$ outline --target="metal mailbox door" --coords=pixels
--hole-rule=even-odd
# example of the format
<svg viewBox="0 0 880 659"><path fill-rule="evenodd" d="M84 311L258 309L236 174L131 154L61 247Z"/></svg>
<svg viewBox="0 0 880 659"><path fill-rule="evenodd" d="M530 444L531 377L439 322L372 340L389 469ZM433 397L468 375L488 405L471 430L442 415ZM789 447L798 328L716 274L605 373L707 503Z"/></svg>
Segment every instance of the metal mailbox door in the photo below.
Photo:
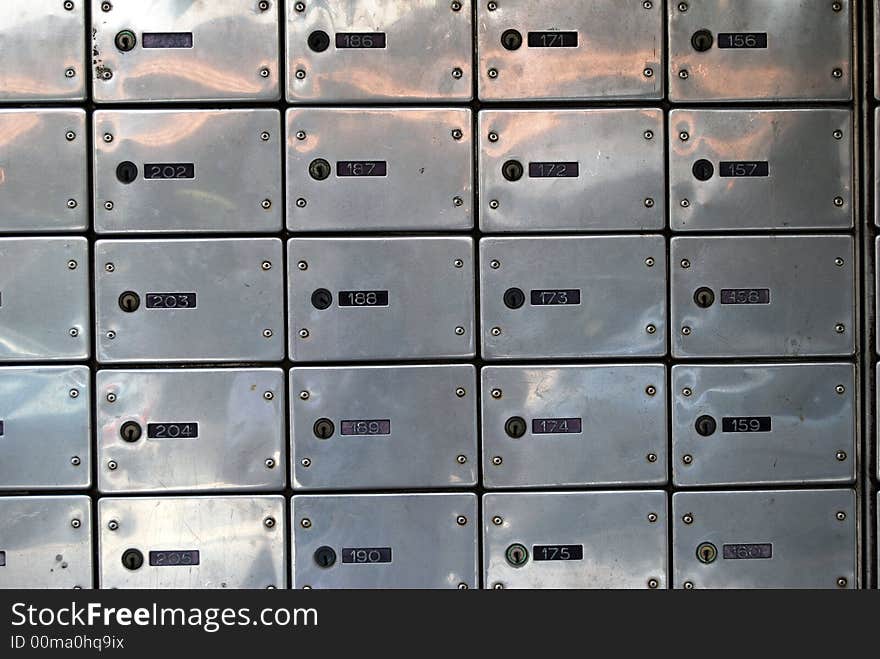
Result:
<svg viewBox="0 0 880 659"><path fill-rule="evenodd" d="M91 589L93 585L93 568L91 532L91 501L87 495L57 496L0 497L0 589Z"/></svg>
<svg viewBox="0 0 880 659"><path fill-rule="evenodd" d="M467 109L294 108L287 111L287 224L291 231L378 231L469 230L473 227L473 171L471 111Z"/></svg>
<svg viewBox="0 0 880 659"><path fill-rule="evenodd" d="M673 494L673 581L676 588L738 589L751 588L856 588L857 543L856 538L856 500L854 492L848 489L826 490L780 490L717 492L681 492Z"/></svg>
<svg viewBox="0 0 880 659"><path fill-rule="evenodd" d="M304 490L385 490L411 488L438 488L474 486L477 481L477 393L475 368L467 365L329 367L325 368L292 368L290 374L291 457L294 488Z"/></svg>
<svg viewBox="0 0 880 659"><path fill-rule="evenodd" d="M311 0L304 2L287 1L287 100L291 103L351 103L369 101L418 102L433 101L469 101L472 97L472 8L470 0L451 2L444 0Z"/></svg>
<svg viewBox="0 0 880 659"><path fill-rule="evenodd" d="M279 0L259 3L254 0L213 0L209 2L194 2L190 0L92 0L93 66L93 94L97 103L122 102L131 103L161 101L270 101L279 99Z"/></svg>
<svg viewBox="0 0 880 659"><path fill-rule="evenodd" d="M572 2L568 0L504 0L504 2L479 2L478 7L479 92L481 100L551 100L661 99L664 92L663 75L665 55L663 36L663 3L638 0L593 0L589 2Z"/></svg>
<svg viewBox="0 0 880 659"><path fill-rule="evenodd" d="M589 110L508 110L479 112L481 229L487 232L590 231L600 230L631 231L662 230L665 226L664 122L662 109L593 109Z"/></svg>
<svg viewBox="0 0 880 659"><path fill-rule="evenodd" d="M852 483L855 478L856 454L855 405L855 370L852 364L778 364L674 366L672 370L673 394L673 480L678 486L799 484L808 483Z"/></svg>
<svg viewBox="0 0 880 659"><path fill-rule="evenodd" d="M593 365L589 366L499 366L482 368L483 484L488 488L522 488L642 484L666 484L667 478L666 368L662 365Z"/></svg>
<svg viewBox="0 0 880 659"><path fill-rule="evenodd" d="M289 287L290 357L296 361L359 361L389 359L467 358L474 356L474 260L472 239L461 237L437 237L415 238L394 237L388 238L332 239L306 238L288 241Z"/></svg>
<svg viewBox="0 0 880 659"><path fill-rule="evenodd" d="M284 375L280 369L101 370L96 375L98 440L99 488L102 492L165 493L179 491L282 491L286 482L284 464Z"/></svg>
<svg viewBox="0 0 880 659"><path fill-rule="evenodd" d="M0 109L0 213L0 232L30 233L34 232L85 231L88 227L87 148L86 113L80 109L10 109Z"/></svg>
<svg viewBox="0 0 880 659"><path fill-rule="evenodd" d="M661 491L598 491L592 492L490 493L483 496L483 555L484 587L496 589L518 588L585 589L664 589L668 587L667 493Z"/></svg>
<svg viewBox="0 0 880 659"><path fill-rule="evenodd" d="M85 86L88 74L86 61L84 0L65 2L58 0L28 0L24 2L13 1L4 3L0 37L3 55L0 65L0 102L76 101L85 99Z"/></svg>
<svg viewBox="0 0 880 659"><path fill-rule="evenodd" d="M476 495L471 493L424 494L296 495L292 500L293 587L321 589L437 589L478 587L478 542L479 520Z"/></svg>
<svg viewBox="0 0 880 659"><path fill-rule="evenodd" d="M96 246L96 285L98 360L102 362L207 362L278 361L284 358L283 266L281 240L252 238L242 239L97 241Z"/></svg>
<svg viewBox="0 0 880 659"><path fill-rule="evenodd" d="M284 497L271 496L124 498L103 498L98 501L100 570L99 585L101 589L248 589L285 588L287 557L285 542L287 521Z"/></svg>
<svg viewBox="0 0 880 659"><path fill-rule="evenodd" d="M671 240L671 308L673 331L672 351L675 357L712 357L716 358L767 357L845 356L853 354L855 329L854 305L853 240L848 236L769 236L765 237L679 237Z"/></svg>
<svg viewBox="0 0 880 659"><path fill-rule="evenodd" d="M852 97L852 60L853 38L851 1L827 2L823 0L710 0L697 2L668 2L669 20L669 60L670 100L675 101L849 101Z"/></svg>
<svg viewBox="0 0 880 659"><path fill-rule="evenodd" d="M798 109L794 110L674 110L670 112L670 204L672 229L676 231L716 231L812 229L831 229L848 230L853 226L853 126L851 110L843 109Z"/></svg>
<svg viewBox="0 0 880 659"><path fill-rule="evenodd" d="M84 360L90 356L91 330L88 275L89 267L87 239L78 237L47 238L0 238L0 262L4 265L0 272L0 362Z"/></svg>
<svg viewBox="0 0 880 659"><path fill-rule="evenodd" d="M95 229L100 233L279 232L282 227L283 203L281 161L282 130L279 111L272 109L172 110L99 111L94 114L95 153Z"/></svg>
<svg viewBox="0 0 880 659"><path fill-rule="evenodd" d="M480 240L482 353L485 359L528 358L633 357L662 356L666 353L666 250L663 236L635 235L631 236L495 238Z"/></svg>
<svg viewBox="0 0 880 659"><path fill-rule="evenodd" d="M23 366L19 367L0 367L0 490L16 490L85 489L91 485L91 400L90 370L85 366Z"/></svg>

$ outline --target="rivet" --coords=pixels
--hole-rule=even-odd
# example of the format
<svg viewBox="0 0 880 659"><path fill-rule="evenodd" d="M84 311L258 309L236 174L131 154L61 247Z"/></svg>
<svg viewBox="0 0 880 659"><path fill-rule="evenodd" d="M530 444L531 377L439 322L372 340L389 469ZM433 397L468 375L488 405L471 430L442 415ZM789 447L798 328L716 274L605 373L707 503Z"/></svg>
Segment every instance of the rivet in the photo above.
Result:
<svg viewBox="0 0 880 659"><path fill-rule="evenodd" d="M261 203L262 208L267 210L271 208L272 204L271 200L267 199L264 199Z"/></svg>
<svg viewBox="0 0 880 659"><path fill-rule="evenodd" d="M494 466L498 466L502 464L503 460L500 456L494 456L492 459L492 463Z"/></svg>
<svg viewBox="0 0 880 659"><path fill-rule="evenodd" d="M499 201L497 200L491 200L489 204L489 207L494 210L498 209L500 205Z"/></svg>
<svg viewBox="0 0 880 659"><path fill-rule="evenodd" d="M114 207L114 203L112 201L109 201L105 202L104 207L107 211L111 211Z"/></svg>
<svg viewBox="0 0 880 659"><path fill-rule="evenodd" d="M838 521L845 521L847 517L846 513L843 511L839 511L836 513L836 517Z"/></svg>
<svg viewBox="0 0 880 659"><path fill-rule="evenodd" d="M70 328L69 333L70 336L75 338L79 335L79 331L78 328Z"/></svg>
<svg viewBox="0 0 880 659"><path fill-rule="evenodd" d="M839 68L835 68L832 72L832 77L836 79L840 79L843 75L843 71Z"/></svg>
<svg viewBox="0 0 880 659"><path fill-rule="evenodd" d="M685 336L689 336L692 332L692 328L688 326L684 326L681 330L681 334Z"/></svg>
<svg viewBox="0 0 880 659"><path fill-rule="evenodd" d="M455 79L461 79L463 76L463 72L461 68L455 67L452 71L451 75ZM490 77L492 77L491 75L490 73Z"/></svg>
<svg viewBox="0 0 880 659"><path fill-rule="evenodd" d="M462 6L461 2L460 1L456 0L451 3L451 7L452 11L457 12L461 10Z"/></svg>
<svg viewBox="0 0 880 659"><path fill-rule="evenodd" d="M497 526L499 526L503 524L503 518L500 516L495 515L492 519L493 524Z"/></svg>
<svg viewBox="0 0 880 659"><path fill-rule="evenodd" d="M457 196L453 198L453 202L454 206L459 207L463 205L464 201L461 197Z"/></svg>
<svg viewBox="0 0 880 659"><path fill-rule="evenodd" d="M67 202L67 207L71 209L73 209L77 207L77 201L74 199L69 199Z"/></svg>
<svg viewBox="0 0 880 659"><path fill-rule="evenodd" d="M645 391L648 396L654 396L656 393L656 388L653 386L648 386Z"/></svg>
<svg viewBox="0 0 880 659"><path fill-rule="evenodd" d="M265 527L271 529L272 527L273 529L276 524L276 520L272 517L268 517L264 519L263 523Z"/></svg>
<svg viewBox="0 0 880 659"><path fill-rule="evenodd" d="M112 263L107 263L104 268L106 272L110 273L115 271L115 265Z"/></svg>
<svg viewBox="0 0 880 659"><path fill-rule="evenodd" d="M454 267L457 268L462 268L464 264L463 260L461 259L455 259L453 263Z"/></svg>
<svg viewBox="0 0 880 659"><path fill-rule="evenodd" d="M463 465L467 463L467 457L464 455L458 455L456 459L457 463Z"/></svg>
<svg viewBox="0 0 880 659"><path fill-rule="evenodd" d="M493 131L488 134L488 138L490 142L497 142L499 139L499 135L495 132Z"/></svg>
<svg viewBox="0 0 880 659"><path fill-rule="evenodd" d="M74 2L71 1L73 0L65 0L64 4L63 5L66 10L71 11L74 9Z"/></svg>
<svg viewBox="0 0 880 659"><path fill-rule="evenodd" d="M70 461L71 465L74 466L80 466L81 462L81 460L79 456L73 456Z"/></svg>
<svg viewBox="0 0 880 659"><path fill-rule="evenodd" d="M686 269L690 268L691 264L689 260L687 259L682 259L680 263L681 268Z"/></svg>
<svg viewBox="0 0 880 659"><path fill-rule="evenodd" d="M836 207L843 207L845 203L843 197L838 196L834 198L833 202Z"/></svg>
<svg viewBox="0 0 880 659"><path fill-rule="evenodd" d="M108 340L114 340L116 337L116 332L112 330L110 330L105 335Z"/></svg>
<svg viewBox="0 0 880 659"><path fill-rule="evenodd" d="M294 6L295 11L301 13L306 10L305 9L305 3L303 2L296 2Z"/></svg>
<svg viewBox="0 0 880 659"><path fill-rule="evenodd" d="M306 271L308 268L308 263L305 261L300 260L297 264L298 269L302 271Z"/></svg>
<svg viewBox="0 0 880 659"><path fill-rule="evenodd" d="M107 464L108 469L112 471L114 471L118 468L118 464L116 461L110 460Z"/></svg>
<svg viewBox="0 0 880 659"><path fill-rule="evenodd" d="M647 515L647 520L651 523L656 523L658 520L658 516L657 514L652 512Z"/></svg>
<svg viewBox="0 0 880 659"><path fill-rule="evenodd" d="M654 589L658 588L659 584L658 580L652 578L648 580L648 586L650 589Z"/></svg>
<svg viewBox="0 0 880 659"><path fill-rule="evenodd" d="M300 330L299 329L298 336L303 339L310 337L309 329L304 328Z"/></svg>
<svg viewBox="0 0 880 659"><path fill-rule="evenodd" d="M490 1L487 6L488 11L495 11L497 8L497 3L493 1Z"/></svg>
<svg viewBox="0 0 880 659"><path fill-rule="evenodd" d="M307 203L306 199L302 198L297 198L296 203L297 207L302 208L306 207Z"/></svg>
<svg viewBox="0 0 880 659"><path fill-rule="evenodd" d="M74 68L67 68L65 72L65 76L68 78L72 78L76 76L76 72Z"/></svg>
<svg viewBox="0 0 880 659"><path fill-rule="evenodd" d="M685 198L680 201L680 206L683 208L687 208L691 205L689 200Z"/></svg>
<svg viewBox="0 0 880 659"><path fill-rule="evenodd" d="M270 75L270 69L265 67L260 69L259 75L264 78L268 78Z"/></svg>
<svg viewBox="0 0 880 659"><path fill-rule="evenodd" d="M685 454L682 458L682 462L687 465L688 465L692 464L693 460L693 456L689 454Z"/></svg>
<svg viewBox="0 0 880 659"><path fill-rule="evenodd" d="M655 204L655 202L653 198L646 198L644 201L644 205L648 208L652 208Z"/></svg>
<svg viewBox="0 0 880 659"><path fill-rule="evenodd" d="M463 137L463 131L457 128L452 130L451 134L454 140L461 140Z"/></svg>
<svg viewBox="0 0 880 659"><path fill-rule="evenodd" d="M653 75L653 69L648 67L646 67L643 71L643 75L647 78L651 78Z"/></svg>
<svg viewBox="0 0 880 659"><path fill-rule="evenodd" d="M261 265L262 270L266 271L271 270L273 264L269 261L263 261Z"/></svg>
<svg viewBox="0 0 880 659"><path fill-rule="evenodd" d="M110 143L114 140L114 136L113 135L109 133L105 133L103 136L103 141L106 143Z"/></svg>
<svg viewBox="0 0 880 659"><path fill-rule="evenodd" d="M118 521L114 520L110 520L107 525L109 530L114 531L115 531L119 528L119 524Z"/></svg>
<svg viewBox="0 0 880 659"><path fill-rule="evenodd" d="M115 393L111 392L106 395L106 399L108 403L113 403L117 400L117 396Z"/></svg>
<svg viewBox="0 0 880 659"><path fill-rule="evenodd" d="M499 269L501 266L501 262L497 260L492 260L490 263L490 268L493 269Z"/></svg>
<svg viewBox="0 0 880 659"><path fill-rule="evenodd" d="M844 259L839 257L835 259L835 263L838 267L842 267L845 263Z"/></svg>
<svg viewBox="0 0 880 659"><path fill-rule="evenodd" d="M682 517L682 521L687 525L689 525L693 523L694 519L693 514L691 513L687 513Z"/></svg>
<svg viewBox="0 0 880 659"><path fill-rule="evenodd" d="M644 139L649 140L653 139L654 135L653 131L649 130L645 130L643 134Z"/></svg>
<svg viewBox="0 0 880 659"><path fill-rule="evenodd" d="M656 333L656 329L655 325L651 324L648 324L646 328L646 332L651 335L655 334Z"/></svg>
<svg viewBox="0 0 880 659"><path fill-rule="evenodd" d="M688 10L688 4L685 2L680 2L678 5L678 10L681 12L687 12Z"/></svg>
<svg viewBox="0 0 880 659"><path fill-rule="evenodd" d="M692 582L688 581L684 583L684 588L689 590L694 589L694 585Z"/></svg>
<svg viewBox="0 0 880 659"><path fill-rule="evenodd" d="M688 70L684 69L681 69L678 74L680 79L684 80L689 78L689 74Z"/></svg>
<svg viewBox="0 0 880 659"><path fill-rule="evenodd" d="M690 397L693 393L691 388L687 387L686 387L682 389L682 395L686 397Z"/></svg>
<svg viewBox="0 0 880 659"><path fill-rule="evenodd" d="M263 337L266 338L271 338L274 334L274 332L270 329L264 329L262 333Z"/></svg>
<svg viewBox="0 0 880 659"><path fill-rule="evenodd" d="M71 523L72 528L77 529L81 527L81 520L80 520L76 518L72 519L70 523Z"/></svg>
<svg viewBox="0 0 880 659"><path fill-rule="evenodd" d="M295 73L295 77L300 80L304 79L306 77L306 73L305 70L301 69L297 69Z"/></svg>
<svg viewBox="0 0 880 659"><path fill-rule="evenodd" d="M643 3L643 7L648 10L652 8L653 7L653 3L649 0L645 0Z"/></svg>
<svg viewBox="0 0 880 659"><path fill-rule="evenodd" d="M645 265L648 267L653 267L655 264L655 259L651 257L649 257L645 259Z"/></svg>
<svg viewBox="0 0 880 659"><path fill-rule="evenodd" d="M457 326L454 331L456 335L460 336L465 334L465 328L461 326Z"/></svg>
<svg viewBox="0 0 880 659"><path fill-rule="evenodd" d="M78 265L77 261L73 260L69 260L67 265L69 269L74 270L76 269Z"/></svg>
<svg viewBox="0 0 880 659"><path fill-rule="evenodd" d="M75 389L70 389L69 394L70 397L74 399L79 397L79 392L78 390L74 388Z"/></svg>
<svg viewBox="0 0 880 659"><path fill-rule="evenodd" d="M840 334L844 333L846 330L845 325L841 324L837 324L835 327L835 331Z"/></svg>
<svg viewBox="0 0 880 659"><path fill-rule="evenodd" d="M647 454L646 458L649 463L656 463L658 458L657 455L653 453L648 453L650 454Z"/></svg>
<svg viewBox="0 0 880 659"><path fill-rule="evenodd" d="M833 132L833 137L838 140L842 139L843 137L843 131L838 129Z"/></svg>
<svg viewBox="0 0 880 659"><path fill-rule="evenodd" d="M847 454L846 452L841 450L842 451L837 451L836 455L836 459L839 461L845 461L847 458Z"/></svg>
<svg viewBox="0 0 880 659"><path fill-rule="evenodd" d="M65 136L67 140L67 141L71 141L75 140L76 136L76 133L72 131L68 131Z"/></svg>
<svg viewBox="0 0 880 659"><path fill-rule="evenodd" d="M268 401L270 401L274 399L274 393L271 391L265 391L263 395L263 398Z"/></svg>
<svg viewBox="0 0 880 659"><path fill-rule="evenodd" d="M840 2L833 2L832 5L832 10L835 12L840 12L842 9L842 3Z"/></svg>
<svg viewBox="0 0 880 659"><path fill-rule="evenodd" d="M275 459L269 458L267 459L266 459L264 463L266 468L270 469L274 469L276 465Z"/></svg>
<svg viewBox="0 0 880 659"><path fill-rule="evenodd" d="M303 518L300 522L301 527L305 528L309 528L313 525L312 524L311 520L308 518Z"/></svg>
<svg viewBox="0 0 880 659"><path fill-rule="evenodd" d="M300 392L299 396L301 400L307 400L311 397L309 392L304 390Z"/></svg>
<svg viewBox="0 0 880 659"><path fill-rule="evenodd" d="M101 74L101 78L104 80L108 80L112 79L113 75L112 71L109 69L104 69L102 73Z"/></svg>
<svg viewBox="0 0 880 659"><path fill-rule="evenodd" d="M493 584L492 588L498 590L504 589L504 587L502 583L501 582L497 582Z"/></svg>
<svg viewBox="0 0 880 659"><path fill-rule="evenodd" d="M461 590L465 590L469 589L469 587L465 582L464 584L463 582L458 584L458 589Z"/></svg>
<svg viewBox="0 0 880 659"><path fill-rule="evenodd" d="M502 398L503 394L502 390L498 388L494 388L493 390L492 388L491 394L492 398L498 399Z"/></svg>
<svg viewBox="0 0 880 659"><path fill-rule="evenodd" d="M305 131L304 131L299 130L296 134L296 138L301 141L306 139L307 135Z"/></svg>
<svg viewBox="0 0 880 659"><path fill-rule="evenodd" d="M487 74L490 79L494 79L498 77L498 73L497 69L493 68L490 68Z"/></svg>
<svg viewBox="0 0 880 659"><path fill-rule="evenodd" d="M844 394L846 390L845 386L841 385L837 385L835 388L836 393L840 395Z"/></svg>
<svg viewBox="0 0 880 659"><path fill-rule="evenodd" d="M688 132L684 131L681 131L679 135L679 139L682 141L688 141L690 136Z"/></svg>
<svg viewBox="0 0 880 659"><path fill-rule="evenodd" d="M495 337L501 336L502 332L502 331L500 327L493 327L491 330L491 335Z"/></svg>
<svg viewBox="0 0 880 659"><path fill-rule="evenodd" d="M460 398L465 396L467 391L463 388L460 387L455 390L456 396Z"/></svg>
<svg viewBox="0 0 880 659"><path fill-rule="evenodd" d="M263 141L269 141L270 137L271 137L269 132L262 132L259 138Z"/></svg>
<svg viewBox="0 0 880 659"><path fill-rule="evenodd" d="M838 577L837 583L838 587L842 588L846 588L848 584L848 580L844 577L840 577L839 579Z"/></svg>
<svg viewBox="0 0 880 659"><path fill-rule="evenodd" d="M260 0L260 2L258 2L258 7L260 11L266 11L270 8L270 3L266 0Z"/></svg>

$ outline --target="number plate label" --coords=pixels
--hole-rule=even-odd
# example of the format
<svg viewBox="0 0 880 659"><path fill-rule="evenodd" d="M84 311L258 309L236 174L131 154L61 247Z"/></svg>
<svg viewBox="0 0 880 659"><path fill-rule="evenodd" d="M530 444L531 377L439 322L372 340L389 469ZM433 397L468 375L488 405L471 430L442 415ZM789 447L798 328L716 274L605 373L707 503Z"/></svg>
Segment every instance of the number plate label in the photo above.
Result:
<svg viewBox="0 0 880 659"><path fill-rule="evenodd" d="M340 432L344 436L388 435L391 435L391 423L389 419L380 419L376 420L343 420L340 424L341 428Z"/></svg>
<svg viewBox="0 0 880 659"><path fill-rule="evenodd" d="M193 309L197 308L197 293L146 293L146 308L151 309Z"/></svg>
<svg viewBox="0 0 880 659"><path fill-rule="evenodd" d="M721 161L719 164L720 172L720 176L724 178L746 178L750 177L759 178L769 176L769 162L765 161Z"/></svg>
<svg viewBox="0 0 880 659"><path fill-rule="evenodd" d="M389 306L389 292L385 290L377 291L339 291L339 307L385 307Z"/></svg>
<svg viewBox="0 0 880 659"><path fill-rule="evenodd" d="M537 289L530 292L531 305L536 306L554 306L577 305L581 305L581 293L580 289L565 289L553 290Z"/></svg>
<svg viewBox="0 0 880 659"><path fill-rule="evenodd" d="M541 419L537 418L532 420L532 434L580 434L582 431L582 418L549 418Z"/></svg>
<svg viewBox="0 0 880 659"><path fill-rule="evenodd" d="M193 47L193 33L189 32L176 32L174 33L143 33L142 38L142 46L146 49L187 49Z"/></svg>
<svg viewBox="0 0 880 659"><path fill-rule="evenodd" d="M6 552L4 551L0 551L0 567L5 567L6 565Z"/></svg>
<svg viewBox="0 0 880 659"><path fill-rule="evenodd" d="M579 40L577 31L544 31L542 32L528 32L528 46L531 48L576 48Z"/></svg>
<svg viewBox="0 0 880 659"><path fill-rule="evenodd" d="M144 178L151 180L162 180L191 179L195 179L195 167L194 163L170 163L154 164L146 163L144 166Z"/></svg>
<svg viewBox="0 0 880 659"><path fill-rule="evenodd" d="M724 417L722 420L722 431L725 433L764 433L772 431L772 421L770 416L763 416L761 417Z"/></svg>
<svg viewBox="0 0 880 659"><path fill-rule="evenodd" d="M583 545L534 545L532 554L535 561L578 561L583 560Z"/></svg>
<svg viewBox="0 0 880 659"><path fill-rule="evenodd" d="M147 435L149 439L167 439L190 438L198 438L199 434L199 426L197 422L176 422L172 423L149 423L147 426L148 433Z"/></svg>
<svg viewBox="0 0 880 659"><path fill-rule="evenodd" d="M173 551L149 551L149 562L150 566L163 567L172 567L179 566L183 567L200 565L200 552L197 550L189 550L179 551L175 550Z"/></svg>
<svg viewBox="0 0 880 659"><path fill-rule="evenodd" d="M769 559L773 557L772 544L766 543L762 544L723 544L723 558L730 560Z"/></svg>
<svg viewBox="0 0 880 659"><path fill-rule="evenodd" d="M579 162L529 162L529 178L575 178L579 177Z"/></svg>
<svg viewBox="0 0 880 659"><path fill-rule="evenodd" d="M338 177L383 177L387 176L387 161L338 161L336 169Z"/></svg>
<svg viewBox="0 0 880 659"><path fill-rule="evenodd" d="M770 304L770 289L721 289L721 304L726 305L741 305Z"/></svg>
<svg viewBox="0 0 880 659"><path fill-rule="evenodd" d="M718 48L723 49L764 49L768 47L768 37L767 33L719 33L717 38L718 44Z"/></svg>
<svg viewBox="0 0 880 659"><path fill-rule="evenodd" d="M381 32L373 33L336 33L335 38L336 48L341 49L382 49L386 48L386 34Z"/></svg>
<svg viewBox="0 0 880 659"><path fill-rule="evenodd" d="M343 548L342 553L342 562L345 564L361 564L392 563L392 547L380 547L378 548Z"/></svg>

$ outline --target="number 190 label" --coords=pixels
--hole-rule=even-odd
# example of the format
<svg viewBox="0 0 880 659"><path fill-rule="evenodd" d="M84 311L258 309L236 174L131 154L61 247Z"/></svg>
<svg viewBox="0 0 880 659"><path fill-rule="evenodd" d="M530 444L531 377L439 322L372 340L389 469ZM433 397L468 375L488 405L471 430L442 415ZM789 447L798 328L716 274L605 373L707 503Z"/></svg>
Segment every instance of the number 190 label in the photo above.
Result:
<svg viewBox="0 0 880 659"><path fill-rule="evenodd" d="M382 547L378 548L342 548L342 562L345 564L365 564L388 563L392 563L392 551L391 547Z"/></svg>

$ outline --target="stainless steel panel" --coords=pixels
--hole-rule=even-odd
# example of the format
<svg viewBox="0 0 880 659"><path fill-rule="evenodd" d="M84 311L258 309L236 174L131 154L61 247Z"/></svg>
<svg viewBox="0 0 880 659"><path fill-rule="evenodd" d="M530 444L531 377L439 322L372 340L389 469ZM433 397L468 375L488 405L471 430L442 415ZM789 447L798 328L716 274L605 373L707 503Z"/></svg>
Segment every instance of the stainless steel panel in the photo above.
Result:
<svg viewBox="0 0 880 659"><path fill-rule="evenodd" d="M852 364L813 364L780 365L762 364L738 365L674 366L672 370L673 396L673 480L678 485L752 485L854 482L856 465L855 396L856 390L855 369Z"/></svg>
<svg viewBox="0 0 880 659"><path fill-rule="evenodd" d="M289 287L290 357L298 361L368 360L422 358L466 358L474 355L474 273L473 242L470 238L452 237L409 238L396 237L349 239L293 239L288 242ZM387 292L387 304L339 306L343 292ZM313 303L313 294L321 289L329 293L329 308L319 309Z"/></svg>
<svg viewBox="0 0 880 659"><path fill-rule="evenodd" d="M15 232L85 231L88 227L87 148L86 113L79 109L2 109L0 113L0 232Z"/></svg>
<svg viewBox="0 0 880 659"><path fill-rule="evenodd" d="M483 484L488 488L585 486L631 484L665 484L667 480L667 445L666 370L664 365L593 365L589 366L521 366L487 367L482 370Z"/></svg>
<svg viewBox="0 0 880 659"><path fill-rule="evenodd" d="M602 491L594 492L521 493L491 493L483 496L483 554L484 588L551 588L555 589L616 588L668 588L667 494L661 491ZM525 549L524 559L517 557L515 544Z"/></svg>
<svg viewBox="0 0 880 659"><path fill-rule="evenodd" d="M281 164L281 149L284 142L279 111L271 109L226 110L182 110L97 111L94 116L95 152L95 228L99 233L214 232L276 232L282 229L283 200Z"/></svg>
<svg viewBox="0 0 880 659"><path fill-rule="evenodd" d="M664 123L662 109L594 109L590 110L521 110L481 111L480 116L480 171L481 229L487 232L574 231L612 230L617 231L660 230L665 227L664 152ZM508 163L519 170L507 174Z"/></svg>
<svg viewBox="0 0 880 659"><path fill-rule="evenodd" d="M155 361L204 362L279 361L284 357L283 265L280 239L244 239L98 241L95 246L98 360L102 362L146 362ZM151 294L195 294L195 308L191 299L181 308L150 308ZM139 305L134 312L122 311L122 295L131 291L139 296Z"/></svg>
<svg viewBox="0 0 880 659"><path fill-rule="evenodd" d="M529 358L663 356L666 351L666 249L663 236L635 236L499 238L480 240L482 354L486 359ZM580 304L531 305L531 294L558 290L580 290ZM508 308L503 297L510 288L519 288L526 298L521 308Z"/></svg>
<svg viewBox="0 0 880 659"><path fill-rule="evenodd" d="M463 487L477 483L477 392L475 368L469 365L448 365L383 367L292 368L290 372L291 461L294 487L298 489L326 489L349 490Z"/></svg>
<svg viewBox="0 0 880 659"><path fill-rule="evenodd" d="M0 263L4 264L0 272L0 362L84 360L90 356L91 333L88 274L89 270L88 247L86 238L67 237L63 238L0 238Z"/></svg>
<svg viewBox="0 0 880 659"><path fill-rule="evenodd" d="M60 0L35 0L19 1L3 2L3 20L0 24L0 45L3 55L0 65L0 102L25 102L71 100L85 99L85 86L88 75L86 60L84 0L72 1L69 6Z"/></svg>
<svg viewBox="0 0 880 659"><path fill-rule="evenodd" d="M300 108L287 110L287 225L291 231L468 230L473 227L473 171L471 111L467 109ZM323 180L311 174L311 165L322 160L329 167ZM365 161L373 175L352 175L358 166L363 170ZM352 170L342 169L348 163Z"/></svg>
<svg viewBox="0 0 880 659"><path fill-rule="evenodd" d="M675 357L793 357L851 355L854 350L855 321L854 308L853 239L848 236L769 236L765 237L678 237L671 240L672 277L671 282L671 306L673 333L672 351ZM706 309L698 305L696 298L703 288L711 290Z"/></svg>
<svg viewBox="0 0 880 659"><path fill-rule="evenodd" d="M288 0L286 4L287 76L287 100L292 103L309 102L358 102L374 100L400 102L423 102L427 100L466 101L472 99L472 8L470 0L460 0L457 11L448 0L311 0L302 4ZM370 40L353 41L344 35L373 35Z"/></svg>
<svg viewBox="0 0 880 659"><path fill-rule="evenodd" d="M478 6L479 94L482 100L661 99L664 91L663 77L665 55L663 37L663 6L661 2L645 3L640 0L593 0L589 2L572 2L568 0L506 0L496 3L480 2ZM541 39L542 33L577 32L577 44L570 47L529 47L529 35L533 32L540 45L558 46L569 37ZM512 50L503 43L510 29L518 32L520 46Z"/></svg>
<svg viewBox="0 0 880 659"><path fill-rule="evenodd" d="M89 368L84 366L28 366L0 368L0 490L84 489L91 485L91 389Z"/></svg>
<svg viewBox="0 0 880 659"><path fill-rule="evenodd" d="M280 97L279 74L279 2L275 0L264 10L253 0L115 0L111 3L92 0L93 68L93 91L96 102L120 102L242 100L276 100ZM134 33L135 42L132 48L121 50L117 45L127 32ZM166 37L171 32L175 38Z"/></svg>
<svg viewBox="0 0 880 659"><path fill-rule="evenodd" d="M779 490L724 492L681 492L673 494L673 583L675 588L856 588L857 543L856 538L856 499L852 489L791 491Z"/></svg>
<svg viewBox="0 0 880 659"><path fill-rule="evenodd" d="M478 586L478 541L479 521L476 495L469 493L442 493L444 494L298 495L292 498L293 587L362 589L417 588L473 588Z"/></svg>
<svg viewBox="0 0 880 659"><path fill-rule="evenodd" d="M850 229L853 224L853 132L851 111L843 109L801 109L797 110L673 110L670 114L670 204L672 229L678 231L822 229Z"/></svg>
<svg viewBox="0 0 880 659"><path fill-rule="evenodd" d="M91 589L92 583L91 501L88 496L42 496L38 497L0 497L0 549L5 559L0 565L0 589L61 589L76 588Z"/></svg>
<svg viewBox="0 0 880 659"><path fill-rule="evenodd" d="M669 57L670 101L825 100L849 101L852 97L852 3L846 0L837 3L815 0L710 0L702 2L669 3ZM696 50L700 31L708 31L712 37L707 49Z"/></svg>
<svg viewBox="0 0 880 659"><path fill-rule="evenodd" d="M99 488L102 492L245 491L281 491L286 484L283 447L285 431L284 402L284 375L281 369L167 370L98 371L96 380L98 441Z"/></svg>
<svg viewBox="0 0 880 659"><path fill-rule="evenodd" d="M223 497L102 498L97 502L100 524L99 547L100 560L99 583L101 588L151 589L250 589L285 588L287 556L285 544L287 520L283 496ZM142 566L133 570L122 559L132 560L129 549L141 553Z"/></svg>

